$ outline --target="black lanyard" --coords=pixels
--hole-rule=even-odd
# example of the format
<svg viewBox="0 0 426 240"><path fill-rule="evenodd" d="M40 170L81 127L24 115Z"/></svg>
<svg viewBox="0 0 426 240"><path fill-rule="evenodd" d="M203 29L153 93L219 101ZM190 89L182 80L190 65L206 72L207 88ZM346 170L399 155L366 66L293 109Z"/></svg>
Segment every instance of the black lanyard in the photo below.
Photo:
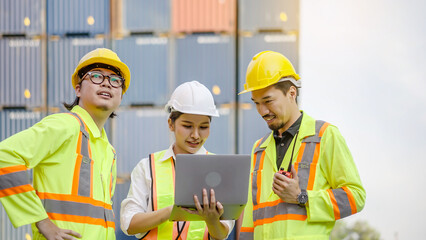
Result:
<svg viewBox="0 0 426 240"><path fill-rule="evenodd" d="M297 139L297 137L299 132L298 130L294 138L295 140L294 139L294 144L293 146L290 160L287 171L290 172L291 172L292 163L293 157L294 152Z"/></svg>

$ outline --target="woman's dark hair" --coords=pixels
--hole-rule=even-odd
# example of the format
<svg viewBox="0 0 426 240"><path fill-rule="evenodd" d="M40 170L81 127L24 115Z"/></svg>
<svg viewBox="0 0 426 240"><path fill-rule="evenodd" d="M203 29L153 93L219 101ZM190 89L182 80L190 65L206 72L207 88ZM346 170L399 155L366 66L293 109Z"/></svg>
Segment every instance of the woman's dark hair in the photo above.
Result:
<svg viewBox="0 0 426 240"><path fill-rule="evenodd" d="M184 114L184 113L177 111L172 111L169 116L170 120L171 118L172 123L176 123L175 122L182 114ZM211 116L208 116L210 120L211 123Z"/></svg>

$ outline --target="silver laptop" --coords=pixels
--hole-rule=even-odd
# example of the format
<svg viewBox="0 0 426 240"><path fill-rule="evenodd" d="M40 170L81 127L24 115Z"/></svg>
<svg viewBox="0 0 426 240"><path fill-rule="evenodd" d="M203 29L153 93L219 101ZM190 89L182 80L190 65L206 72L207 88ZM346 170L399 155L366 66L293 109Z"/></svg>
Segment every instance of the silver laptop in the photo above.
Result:
<svg viewBox="0 0 426 240"><path fill-rule="evenodd" d="M224 212L220 219L225 220L233 220L238 218L243 210L247 201L250 171L250 155L207 155L185 154L176 154L175 181L175 202L170 219L173 221L194 221L203 220L197 215L188 213L179 207L192 208L196 209L192 195L196 194L202 206L202 189L206 188L210 201L210 189L213 188L215 192L215 196L217 201L221 202L224 207Z"/></svg>

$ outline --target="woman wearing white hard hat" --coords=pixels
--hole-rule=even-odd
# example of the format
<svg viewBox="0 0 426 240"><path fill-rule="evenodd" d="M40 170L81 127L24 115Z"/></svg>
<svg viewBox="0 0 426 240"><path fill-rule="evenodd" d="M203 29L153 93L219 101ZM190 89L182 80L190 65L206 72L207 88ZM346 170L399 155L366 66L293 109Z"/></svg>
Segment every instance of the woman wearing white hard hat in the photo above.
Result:
<svg viewBox="0 0 426 240"><path fill-rule="evenodd" d="M219 201L215 205L214 191L210 190L209 194L203 188L203 200L210 194L212 204L208 203L208 208L200 207L207 202L201 202L195 197L196 211L205 221L183 222L172 222L168 220L172 211L174 200L174 176L165 170L173 168L176 154L209 154L203 146L209 135L211 118L219 116L211 93L205 86L196 81L183 83L176 88L166 106L166 110L170 113L168 120L169 130L173 132L175 137L174 141L168 149L151 154L148 158L142 159L134 169L131 176L131 186L127 197L121 204L121 228L127 235L135 235L139 238L146 239L207 239L211 237L215 239L225 239L232 230L235 221L219 221L220 217L223 213L223 207Z"/></svg>

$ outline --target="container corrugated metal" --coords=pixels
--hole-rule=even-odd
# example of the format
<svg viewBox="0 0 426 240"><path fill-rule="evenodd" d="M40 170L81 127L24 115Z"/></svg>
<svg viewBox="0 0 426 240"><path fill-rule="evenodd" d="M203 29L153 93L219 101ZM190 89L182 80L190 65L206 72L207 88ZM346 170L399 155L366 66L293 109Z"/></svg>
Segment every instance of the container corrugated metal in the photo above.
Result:
<svg viewBox="0 0 426 240"><path fill-rule="evenodd" d="M196 34L187 36L176 40L176 54L175 58L176 72L176 87L184 82L196 80L205 85L213 94L216 103L220 104L224 103L235 102L236 91L235 86L235 37L233 36L211 34L201 35Z"/></svg>
<svg viewBox="0 0 426 240"><path fill-rule="evenodd" d="M109 8L109 0L89 0L91 1L83 0L46 0L47 6L47 34L52 35L79 34L105 34L109 32L109 23L110 19Z"/></svg>
<svg viewBox="0 0 426 240"><path fill-rule="evenodd" d="M299 51L298 50L298 38L297 34L268 33L263 33L247 36L242 36L239 40L239 74L238 93L244 89L245 78L247 67L251 60L254 55L260 52L268 50L279 52L283 54L291 61L297 72L298 72ZM238 95L239 102L251 103L251 94L249 93Z"/></svg>
<svg viewBox="0 0 426 240"><path fill-rule="evenodd" d="M22 226L16 229L13 226L9 219L7 214L1 203L0 204L0 240L7 240L30 239L32 238L32 234L31 225L28 225Z"/></svg>
<svg viewBox="0 0 426 240"><path fill-rule="evenodd" d="M168 116L163 108L142 108L138 109L124 109L116 112L118 116L112 120L112 144L116 150L118 158L117 159L117 173L120 175L130 174L133 169L142 158L146 158L151 153L168 148L170 144L170 136L167 121Z"/></svg>
<svg viewBox="0 0 426 240"><path fill-rule="evenodd" d="M172 0L172 30L174 33L185 32L191 33L196 32L229 32L227 33L235 32L236 28L236 0L202 0L204 1L196 0Z"/></svg>
<svg viewBox="0 0 426 240"><path fill-rule="evenodd" d="M43 28L43 22L42 16L44 9L43 10L42 0L0 0L0 34L21 34L38 35L42 34Z"/></svg>
<svg viewBox="0 0 426 240"><path fill-rule="evenodd" d="M41 120L46 114L42 112L38 111L13 110L12 110L6 110L0 111L0 141L1 141L11 136L32 126Z"/></svg>
<svg viewBox="0 0 426 240"><path fill-rule="evenodd" d="M144 36L140 37L133 36L122 39L113 41L113 48L121 59L127 64L131 72L131 85L124 95L121 104L122 106L129 105L159 105L163 106L167 101L169 90L168 86L169 68L169 41L167 37Z"/></svg>
<svg viewBox="0 0 426 240"><path fill-rule="evenodd" d="M168 32L170 29L170 0L123 0L122 15L123 32Z"/></svg>
<svg viewBox="0 0 426 240"><path fill-rule="evenodd" d="M61 39L49 39L47 45L48 53L48 57L47 61L48 65L47 84L47 97L48 107L62 107L62 102L71 103L75 98L75 92L71 83L71 77L81 57L83 57L87 52L100 47L105 47L106 43L104 38L63 38Z"/></svg>
<svg viewBox="0 0 426 240"><path fill-rule="evenodd" d="M115 189L114 195L112 200L113 202L113 209L115 216L115 218L116 240L135 240L135 236L128 236L123 233L120 226L120 213L121 203L127 196L129 190L130 184L130 180L125 181L121 180L118 180Z"/></svg>
<svg viewBox="0 0 426 240"><path fill-rule="evenodd" d="M235 108L231 107L220 107L218 110L221 117L213 117L211 123L210 131L210 135L205 144L206 149L210 152L218 154L233 154L236 152L235 143Z"/></svg>
<svg viewBox="0 0 426 240"><path fill-rule="evenodd" d="M0 106L12 106L39 107L43 106L43 76L44 66L42 62L42 44L40 39L12 38L4 38L0 40Z"/></svg>
<svg viewBox="0 0 426 240"><path fill-rule="evenodd" d="M299 29L299 18L300 0L264 0L260 1L256 0L239 0L239 30L255 32L262 30L274 30L291 31Z"/></svg>
<svg viewBox="0 0 426 240"><path fill-rule="evenodd" d="M261 118L253 104L244 103L246 104L240 104L239 110L238 133L238 154L250 154L255 141L265 136L268 132L272 131L268 127L265 121Z"/></svg>

